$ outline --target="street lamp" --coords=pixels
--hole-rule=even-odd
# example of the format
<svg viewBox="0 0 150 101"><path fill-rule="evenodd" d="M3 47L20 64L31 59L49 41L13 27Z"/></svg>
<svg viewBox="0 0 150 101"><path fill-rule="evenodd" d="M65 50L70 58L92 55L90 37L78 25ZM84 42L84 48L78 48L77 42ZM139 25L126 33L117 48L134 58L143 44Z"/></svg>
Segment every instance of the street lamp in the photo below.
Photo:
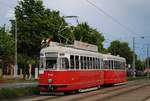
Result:
<svg viewBox="0 0 150 101"><path fill-rule="evenodd" d="M135 64L135 37L133 37L133 61L132 65L133 73L133 77L137 76L136 75ZM144 39L144 36L139 37L142 39Z"/></svg>
<svg viewBox="0 0 150 101"><path fill-rule="evenodd" d="M18 74L18 70L17 57L17 20L15 20L15 56L14 69L14 78L17 78Z"/></svg>
<svg viewBox="0 0 150 101"><path fill-rule="evenodd" d="M133 70L133 77L137 76L136 75L135 68L135 37L133 37L133 62L132 66Z"/></svg>
<svg viewBox="0 0 150 101"><path fill-rule="evenodd" d="M147 69L148 67L147 75L149 78L149 46L147 44Z"/></svg>

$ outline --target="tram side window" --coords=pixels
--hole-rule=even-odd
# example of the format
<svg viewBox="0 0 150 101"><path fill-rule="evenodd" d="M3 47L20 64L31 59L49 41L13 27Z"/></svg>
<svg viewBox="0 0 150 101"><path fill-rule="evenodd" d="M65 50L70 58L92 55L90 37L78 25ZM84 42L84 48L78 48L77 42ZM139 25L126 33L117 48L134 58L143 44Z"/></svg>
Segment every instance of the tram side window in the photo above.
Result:
<svg viewBox="0 0 150 101"><path fill-rule="evenodd" d="M111 60L111 69L115 68L114 67L114 60Z"/></svg>
<svg viewBox="0 0 150 101"><path fill-rule="evenodd" d="M121 62L119 60L119 69L121 69Z"/></svg>
<svg viewBox="0 0 150 101"><path fill-rule="evenodd" d="M96 69L98 69L98 58L96 58L95 61Z"/></svg>
<svg viewBox="0 0 150 101"><path fill-rule="evenodd" d="M93 69L95 69L95 60L93 56L92 61L92 65L93 63L92 68Z"/></svg>
<svg viewBox="0 0 150 101"><path fill-rule="evenodd" d="M84 59L84 68L85 70L87 66L86 63L87 58L85 56Z"/></svg>
<svg viewBox="0 0 150 101"><path fill-rule="evenodd" d="M120 69L122 69L122 62L120 62Z"/></svg>
<svg viewBox="0 0 150 101"><path fill-rule="evenodd" d="M115 61L115 65L114 68L117 69L117 61Z"/></svg>
<svg viewBox="0 0 150 101"><path fill-rule="evenodd" d="M89 67L90 62L89 64L90 60L89 62L89 57L87 57L86 66L87 69L89 69L90 65Z"/></svg>
<svg viewBox="0 0 150 101"><path fill-rule="evenodd" d="M120 61L116 61L115 69L122 69L122 63Z"/></svg>
<svg viewBox="0 0 150 101"><path fill-rule="evenodd" d="M124 61L123 64L124 70L126 70L126 63Z"/></svg>
<svg viewBox="0 0 150 101"><path fill-rule="evenodd" d="M119 67L118 61L115 61L115 69L118 69Z"/></svg>
<svg viewBox="0 0 150 101"><path fill-rule="evenodd" d="M98 69L100 69L100 63L101 63L99 58L98 57L97 62Z"/></svg>
<svg viewBox="0 0 150 101"><path fill-rule="evenodd" d="M81 69L84 69L84 61L83 56L80 57Z"/></svg>
<svg viewBox="0 0 150 101"><path fill-rule="evenodd" d="M104 63L103 59L101 59L101 63L100 64L102 69L104 69Z"/></svg>
<svg viewBox="0 0 150 101"><path fill-rule="evenodd" d="M72 55L71 54L70 59L71 69L74 69L74 56Z"/></svg>
<svg viewBox="0 0 150 101"><path fill-rule="evenodd" d="M75 60L76 66L75 65L76 69L79 69L79 56L75 56Z"/></svg>
<svg viewBox="0 0 150 101"><path fill-rule="evenodd" d="M69 62L67 58L62 58L62 69L69 69Z"/></svg>
<svg viewBox="0 0 150 101"><path fill-rule="evenodd" d="M116 69L116 61L114 61L114 69Z"/></svg>
<svg viewBox="0 0 150 101"><path fill-rule="evenodd" d="M103 64L104 68L104 69L108 69L109 67L109 61L108 60L104 60L104 66Z"/></svg>
<svg viewBox="0 0 150 101"><path fill-rule="evenodd" d="M124 70L125 69L124 62L121 62L121 69Z"/></svg>
<svg viewBox="0 0 150 101"><path fill-rule="evenodd" d="M111 60L109 60L109 69L111 69Z"/></svg>
<svg viewBox="0 0 150 101"><path fill-rule="evenodd" d="M92 61L92 57L90 57L89 63L89 67L91 70L93 66L91 65L93 64Z"/></svg>

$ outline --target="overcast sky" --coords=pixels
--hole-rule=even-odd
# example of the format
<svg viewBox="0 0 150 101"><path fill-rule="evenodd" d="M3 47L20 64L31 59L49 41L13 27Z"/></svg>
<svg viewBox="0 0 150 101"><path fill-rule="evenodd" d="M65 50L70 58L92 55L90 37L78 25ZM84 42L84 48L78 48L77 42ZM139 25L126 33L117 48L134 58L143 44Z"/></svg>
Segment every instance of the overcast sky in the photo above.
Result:
<svg viewBox="0 0 150 101"><path fill-rule="evenodd" d="M131 48L132 46L132 37L135 37L136 48L136 53L143 59L146 55L146 45L143 44L149 44L150 42L150 0L88 0L98 7L96 8L89 3L85 0L43 0L45 8L49 8L54 10L58 10L60 11L62 16L67 16L74 15L79 17L78 19L80 23L83 22L88 22L89 25L101 32L102 32L106 40L104 44L105 47L108 47L109 43L113 40L117 40L129 42ZM17 0L0 0L0 26L4 25L5 23L8 27L9 25L9 19L15 18L14 17L14 8L17 4ZM75 24L76 19L69 19L71 20L66 20L71 23ZM145 38L144 40L139 37L144 36ZM106 13L109 15L104 14L101 10L102 10ZM99 8L100 10L96 9ZM111 16L112 18L108 17ZM115 19L116 21L112 20ZM120 24L117 23L119 22Z"/></svg>

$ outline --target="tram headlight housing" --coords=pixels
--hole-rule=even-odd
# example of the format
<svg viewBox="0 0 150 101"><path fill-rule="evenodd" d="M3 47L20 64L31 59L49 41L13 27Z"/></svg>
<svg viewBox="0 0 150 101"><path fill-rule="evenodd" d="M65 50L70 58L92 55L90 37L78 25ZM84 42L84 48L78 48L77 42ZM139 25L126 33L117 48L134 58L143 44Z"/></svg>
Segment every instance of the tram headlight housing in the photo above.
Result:
<svg viewBox="0 0 150 101"><path fill-rule="evenodd" d="M52 79L48 79L48 83L52 83L53 80Z"/></svg>

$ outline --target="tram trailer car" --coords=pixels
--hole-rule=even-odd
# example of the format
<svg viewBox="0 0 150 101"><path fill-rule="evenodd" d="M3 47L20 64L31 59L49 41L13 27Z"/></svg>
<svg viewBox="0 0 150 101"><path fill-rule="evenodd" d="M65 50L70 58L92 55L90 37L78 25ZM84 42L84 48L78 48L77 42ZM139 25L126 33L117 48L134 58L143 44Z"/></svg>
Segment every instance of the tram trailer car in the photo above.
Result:
<svg viewBox="0 0 150 101"><path fill-rule="evenodd" d="M103 59L104 75L104 84L107 85L112 85L118 83L126 82L127 73L126 71L126 67L125 69L126 65L126 61L125 58L119 56L115 56L108 54L103 54Z"/></svg>
<svg viewBox="0 0 150 101"><path fill-rule="evenodd" d="M81 89L93 87L103 85L104 81L104 72L102 69L102 63L103 55L99 53L98 52L96 47L94 51L94 46L92 46L88 44L83 44L79 42L75 42L79 45L69 46L64 46L57 44L59 43L51 42L49 46L42 49L40 53L40 65L39 78L39 82L40 92L57 91L64 91L62 92L69 91L75 91ZM87 49L77 49L83 47ZM92 50L90 50L91 46L92 48Z"/></svg>

